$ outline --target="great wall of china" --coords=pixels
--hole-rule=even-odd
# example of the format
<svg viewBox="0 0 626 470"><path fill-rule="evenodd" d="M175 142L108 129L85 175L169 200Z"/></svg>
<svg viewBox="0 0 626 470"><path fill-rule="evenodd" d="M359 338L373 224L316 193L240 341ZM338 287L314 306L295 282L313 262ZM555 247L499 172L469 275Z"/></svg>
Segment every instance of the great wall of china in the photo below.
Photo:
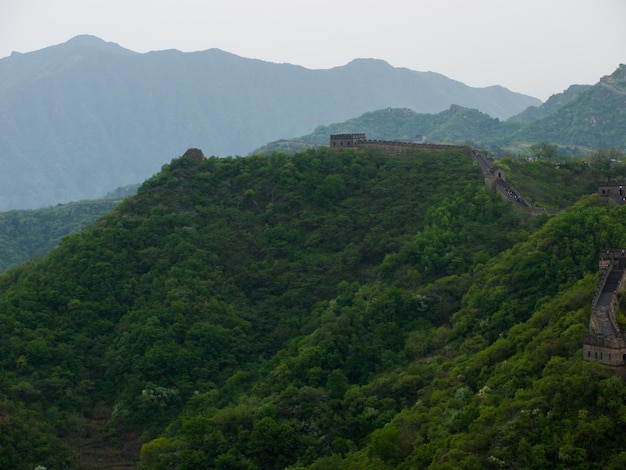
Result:
<svg viewBox="0 0 626 470"><path fill-rule="evenodd" d="M368 140L364 133L353 133L351 134L336 134L330 136L329 148L336 150L375 148L383 152L400 156L406 155L415 150L443 151L456 149L467 153L470 158L477 162L483 174L486 185L500 194L506 199L534 213L542 213L545 209L538 208L524 199L505 179L505 169L492 165L486 157L476 150L468 146L421 143L415 143L377 140Z"/></svg>
<svg viewBox="0 0 626 470"><path fill-rule="evenodd" d="M620 295L626 287L626 252L622 249L607 248L600 254L599 271L599 283L593 299L589 324L589 331L583 341L583 360L601 363L609 367L618 375L626 380L626 334L621 331L618 321ZM512 186L506 182L504 169L493 165L478 151L468 146L463 146L369 140L364 133L330 135L330 149L343 150L358 148L376 148L387 153L403 156L415 150L450 150L457 149L466 152L480 167L487 185L507 199L536 214L545 211L526 202ZM598 196L600 202L607 203L626 204L626 180L608 180L599 183Z"/></svg>

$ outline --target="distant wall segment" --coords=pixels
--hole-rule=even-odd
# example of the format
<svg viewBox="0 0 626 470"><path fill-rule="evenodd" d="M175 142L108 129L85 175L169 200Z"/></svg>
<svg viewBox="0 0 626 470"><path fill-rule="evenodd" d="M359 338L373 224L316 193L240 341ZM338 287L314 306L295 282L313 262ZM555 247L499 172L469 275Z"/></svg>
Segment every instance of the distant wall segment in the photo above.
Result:
<svg viewBox="0 0 626 470"><path fill-rule="evenodd" d="M337 150L340 150L358 147L367 141L365 133L354 133L352 134L336 134L330 136L330 147Z"/></svg>
<svg viewBox="0 0 626 470"><path fill-rule="evenodd" d="M409 154L415 150L437 151L456 150L467 152L468 156L477 162L482 172L486 185L512 202L519 204L527 209L533 209L505 179L505 172L503 168L491 165L490 161L479 152L466 145L452 145L425 143L372 140L368 140L365 133L355 133L351 134L334 134L330 136L329 148L339 151L350 149L356 149L375 148L387 154L401 156Z"/></svg>
<svg viewBox="0 0 626 470"><path fill-rule="evenodd" d="M409 150L419 149L428 150L438 150L461 149L465 151L470 151L468 146L449 145L422 143L402 142L378 140L368 140L365 133L354 133L352 134L335 134L331 135L329 145L331 149L340 150L355 148L376 148L388 153L396 155L405 153Z"/></svg>

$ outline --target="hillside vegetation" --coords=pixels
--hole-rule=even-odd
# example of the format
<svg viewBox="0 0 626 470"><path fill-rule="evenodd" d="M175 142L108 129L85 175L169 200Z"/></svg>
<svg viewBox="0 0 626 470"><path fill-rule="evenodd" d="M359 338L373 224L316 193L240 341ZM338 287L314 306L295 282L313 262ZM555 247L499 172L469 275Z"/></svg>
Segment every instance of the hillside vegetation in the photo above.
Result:
<svg viewBox="0 0 626 470"><path fill-rule="evenodd" d="M0 213L0 273L4 272L7 268L24 263L31 259L43 256L57 246L62 238L70 233L79 231L112 209L122 200L121 196L89 201L82 201L59 205L47 208L31 210L16 210Z"/></svg>
<svg viewBox="0 0 626 470"><path fill-rule="evenodd" d="M370 151L333 152L321 148L296 154L200 160L176 158L110 213L78 234L69 235L48 257L7 271L0 279L0 377L0 468L97 468L98 462L147 468L297 469L488 468L624 468L626 454L618 437L626 431L626 386L599 364L582 362L581 349L597 279L597 253L607 245L625 246L626 208L599 206L595 194L586 195L557 216L532 218L484 187L479 168L464 151L420 152L401 158Z"/></svg>
<svg viewBox="0 0 626 470"><path fill-rule="evenodd" d="M568 89L561 93L553 95L544 103L539 106L531 106L522 112L507 119L507 122L529 123L545 117L576 98L580 93L590 88L590 85L571 85Z"/></svg>
<svg viewBox="0 0 626 470"><path fill-rule="evenodd" d="M546 209L563 209L572 205L585 195L594 194L597 190L599 181L614 178L623 178L626 174L626 164L623 156L616 152L601 150L583 158L571 157L555 157L551 159L536 159L532 160L506 157L494 163L505 169L507 182L519 191L528 202ZM549 152L552 146L546 145ZM540 153L541 149L536 150Z"/></svg>
<svg viewBox="0 0 626 470"><path fill-rule="evenodd" d="M103 200L82 201L35 210L15 210L0 214L0 273L10 266L16 266L33 258L44 256L58 244L62 238L70 233L79 231L112 209L126 196L135 193L138 185L130 185L112 192ZM600 151L582 158L570 157L562 157L551 160L529 161L524 159L505 157L495 163L507 170L507 180L533 204L549 210L566 208L583 196L592 193L596 190L596 183L613 175L626 175L626 167L622 161L623 157L615 151ZM284 151L296 152L286 144Z"/></svg>

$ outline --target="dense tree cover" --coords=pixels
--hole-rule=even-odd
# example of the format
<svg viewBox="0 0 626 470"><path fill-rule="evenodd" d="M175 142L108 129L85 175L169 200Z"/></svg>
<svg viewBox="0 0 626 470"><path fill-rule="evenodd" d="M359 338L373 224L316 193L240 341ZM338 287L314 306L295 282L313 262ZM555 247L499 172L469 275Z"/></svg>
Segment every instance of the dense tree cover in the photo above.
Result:
<svg viewBox="0 0 626 470"><path fill-rule="evenodd" d="M562 209L570 206L583 196L597 192L597 182L611 178L624 178L626 174L626 166L623 160L623 155L614 149L601 149L583 158L565 157L555 158L551 151L555 150L551 144L544 142L537 145L537 155L552 155L550 158L541 158L531 161L526 159L506 157L496 163L508 170L506 176L507 181L523 194L526 200L541 207L553 209Z"/></svg>
<svg viewBox="0 0 626 470"><path fill-rule="evenodd" d="M441 284L436 282L413 293L393 286L343 284L337 297L326 304L316 328L308 335L295 339L271 361L273 372L256 379L252 388L226 408L217 406L221 390L194 396L193 413L183 415L166 433L143 447L142 456L148 468L194 465L222 468L282 468L291 461L291 468L566 468L617 468L625 462L620 440L613 437L625 432L625 385L600 366L583 362L580 352L596 282L597 251L606 243L622 244L626 211L599 208L593 195L563 214L548 221L541 230L482 265L475 265L472 280L457 275L453 281L463 292L459 309L447 318L434 306ZM285 446L274 446L271 456L257 449L254 434L271 423L274 434L267 434L268 442L279 439Z"/></svg>
<svg viewBox="0 0 626 470"><path fill-rule="evenodd" d="M16 210L0 213L0 273L4 271L9 267L24 263L30 259L45 255L60 242L61 238L70 233L79 231L87 225L114 208L121 200L123 196L119 196L90 201L81 201L35 210Z"/></svg>
<svg viewBox="0 0 626 470"><path fill-rule="evenodd" d="M461 151L418 153L403 158L360 151L334 152L321 148L289 157L283 154L197 161L181 158L172 161L111 213L80 233L68 236L47 258L8 271L0 279L0 370L0 468L87 466L84 449L95 444L114 455L119 440L139 440L141 468L530 468L619 468L626 458L615 437L625 432L624 384L598 365L583 362L580 352L596 281L597 252L607 244L623 246L626 209L599 206L593 194L557 216L532 219L485 188L478 167Z"/></svg>
<svg viewBox="0 0 626 470"><path fill-rule="evenodd" d="M559 110L522 128L516 136L516 139L528 142L535 142L543 140L581 147L596 149L604 147L614 147L623 151L626 147L623 137L626 126L624 122L626 115L626 110L623 91L608 89L601 84L597 84L578 95L576 99L562 106ZM621 79L622 87L624 82L623 70ZM614 75L620 72L619 68Z"/></svg>

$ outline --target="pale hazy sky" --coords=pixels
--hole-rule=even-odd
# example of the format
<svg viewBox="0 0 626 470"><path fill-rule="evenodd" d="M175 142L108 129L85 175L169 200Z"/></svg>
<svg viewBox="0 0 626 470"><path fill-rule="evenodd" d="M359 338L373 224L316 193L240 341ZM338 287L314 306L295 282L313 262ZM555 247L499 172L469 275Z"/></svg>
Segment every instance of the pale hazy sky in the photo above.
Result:
<svg viewBox="0 0 626 470"><path fill-rule="evenodd" d="M217 48L245 57L280 63L286 62L314 69L323 69L343 65L355 58L379 58L395 66L420 71L434 71L471 86L482 87L497 84L544 100L574 84L594 84L604 75L612 73L620 63L626 63L626 0L232 0L0 0L0 59L8 56L12 51L27 52L62 43L79 34L91 34L137 52L168 49L193 51Z"/></svg>

